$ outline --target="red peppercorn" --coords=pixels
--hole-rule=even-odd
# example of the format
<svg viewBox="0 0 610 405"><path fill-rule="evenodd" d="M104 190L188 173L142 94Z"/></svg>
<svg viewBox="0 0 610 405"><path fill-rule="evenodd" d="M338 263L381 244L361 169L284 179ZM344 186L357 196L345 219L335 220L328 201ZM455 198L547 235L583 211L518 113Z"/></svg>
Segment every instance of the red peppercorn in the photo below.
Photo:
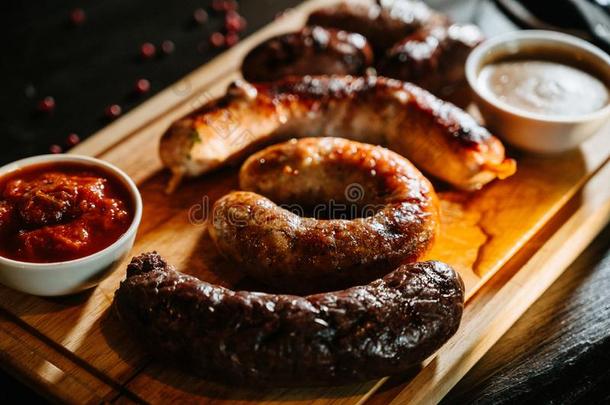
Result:
<svg viewBox="0 0 610 405"><path fill-rule="evenodd" d="M49 113L53 111L55 109L56 105L54 98L50 96L48 96L39 101L38 105L38 109L42 112Z"/></svg>
<svg viewBox="0 0 610 405"><path fill-rule="evenodd" d="M175 49L175 45L173 41L169 40L166 40L162 42L161 47L163 53L167 55L168 55L174 52Z"/></svg>
<svg viewBox="0 0 610 405"><path fill-rule="evenodd" d="M149 42L147 42L142 44L140 48L140 52L141 56L145 59L149 59L155 56L156 52L156 48L155 45Z"/></svg>
<svg viewBox="0 0 610 405"><path fill-rule="evenodd" d="M225 37L225 42L227 47L231 47L238 43L240 38L238 34L234 32L229 32Z"/></svg>
<svg viewBox="0 0 610 405"><path fill-rule="evenodd" d="M122 108L117 104L113 104L109 106L105 109L105 114L108 118L112 119L116 118L121 115L122 111Z"/></svg>
<svg viewBox="0 0 610 405"><path fill-rule="evenodd" d="M246 26L246 21L238 12L234 11L228 11L225 17L225 29L229 32L239 32L244 30Z"/></svg>
<svg viewBox="0 0 610 405"><path fill-rule="evenodd" d="M211 45L217 48L221 47L225 45L225 37L222 33L218 32L214 32L210 37L210 41Z"/></svg>
<svg viewBox="0 0 610 405"><path fill-rule="evenodd" d="M70 13L70 19L71 23L75 26L79 26L83 24L84 23L86 19L86 15L83 9L81 8L74 8Z"/></svg>
<svg viewBox="0 0 610 405"><path fill-rule="evenodd" d="M212 9L215 11L219 12L233 10L237 10L238 8L238 3L234 0L214 0L212 3Z"/></svg>
<svg viewBox="0 0 610 405"><path fill-rule="evenodd" d="M61 146L56 144L54 144L49 147L49 152L55 154L63 153L61 152L63 151Z"/></svg>
<svg viewBox="0 0 610 405"><path fill-rule="evenodd" d="M223 3L223 11L227 11L236 10L238 9L238 4L236 0L224 0Z"/></svg>
<svg viewBox="0 0 610 405"><path fill-rule="evenodd" d="M201 25L205 24L208 20L208 13L202 8L197 8L193 13L193 19L195 23Z"/></svg>
<svg viewBox="0 0 610 405"><path fill-rule="evenodd" d="M68 146L73 146L77 145L80 141L80 137L75 133L70 133L67 138L66 142Z"/></svg>
<svg viewBox="0 0 610 405"><path fill-rule="evenodd" d="M146 79L138 79L135 85L135 90L138 94L142 94L147 93L150 89L151 86L149 81Z"/></svg>

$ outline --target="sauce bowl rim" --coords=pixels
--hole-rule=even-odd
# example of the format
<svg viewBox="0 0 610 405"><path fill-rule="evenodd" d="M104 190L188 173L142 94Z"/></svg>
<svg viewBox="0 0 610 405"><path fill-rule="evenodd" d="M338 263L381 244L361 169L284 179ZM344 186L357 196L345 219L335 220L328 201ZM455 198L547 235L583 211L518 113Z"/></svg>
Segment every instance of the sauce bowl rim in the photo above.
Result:
<svg viewBox="0 0 610 405"><path fill-rule="evenodd" d="M141 195L135 183L125 172L109 162L90 156L75 154L43 154L24 158L7 164L0 167L0 177L21 169L38 164L55 163L68 162L92 166L104 169L111 173L121 181L128 191L133 200L134 206L134 212L132 221L126 231L115 241L110 245L98 251L83 257L71 260L40 263L16 260L0 256L0 265L4 264L14 267L19 267L20 270L35 270L53 268L60 266L71 266L93 261L116 249L137 232L141 221L143 206Z"/></svg>
<svg viewBox="0 0 610 405"><path fill-rule="evenodd" d="M465 70L467 81L472 90L480 97L488 103L503 111L514 115L542 122L562 124L581 123L598 119L610 113L610 100L601 108L589 113L570 116L557 116L540 114L527 111L503 102L481 90L478 82L481 69L486 64L481 64L481 60L491 51L501 46L511 43L538 42L547 46L551 49L553 43L560 44L570 47L579 52L585 52L589 54L610 66L610 56L599 48L582 39L568 34L545 30L519 30L497 35L486 40L473 49L466 61ZM607 78L596 78L601 79L610 93ZM500 59L502 54L500 50Z"/></svg>

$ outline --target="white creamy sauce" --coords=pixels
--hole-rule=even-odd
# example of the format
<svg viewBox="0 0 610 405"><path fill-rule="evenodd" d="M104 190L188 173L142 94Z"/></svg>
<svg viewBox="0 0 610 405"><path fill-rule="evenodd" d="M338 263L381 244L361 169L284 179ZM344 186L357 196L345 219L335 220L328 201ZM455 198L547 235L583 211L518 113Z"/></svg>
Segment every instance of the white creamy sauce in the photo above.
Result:
<svg viewBox="0 0 610 405"><path fill-rule="evenodd" d="M533 113L552 116L574 116L594 112L606 106L609 102L609 90L603 82L594 76L584 71L568 65L556 62L543 60L512 60L493 63L483 67L478 78L479 87L489 95L513 107Z"/></svg>

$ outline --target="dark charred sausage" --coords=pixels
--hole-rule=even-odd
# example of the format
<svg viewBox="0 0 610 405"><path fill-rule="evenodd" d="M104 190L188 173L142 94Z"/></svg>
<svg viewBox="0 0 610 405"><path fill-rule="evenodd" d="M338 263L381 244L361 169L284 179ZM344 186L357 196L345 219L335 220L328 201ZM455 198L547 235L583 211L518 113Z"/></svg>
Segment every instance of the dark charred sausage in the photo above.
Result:
<svg viewBox="0 0 610 405"><path fill-rule="evenodd" d="M432 186L418 170L400 155L384 148L338 138L306 138L272 146L253 155L244 163L240 172L240 187L243 191L228 193L215 203L209 232L219 251L234 262L253 278L283 292L302 294L330 290L365 283L387 274L401 263L418 261L432 245L438 226L438 204ZM305 212L324 218L306 217Z"/></svg>
<svg viewBox="0 0 610 405"><path fill-rule="evenodd" d="M403 265L383 278L366 285L335 292L305 296L279 295L232 290L208 283L176 271L155 253L147 253L133 259L127 270L127 276L115 294L114 307L119 316L153 354L190 370L205 378L235 385L302 386L335 385L373 379L402 372L419 363L439 349L457 331L463 310L464 288L459 275L447 265L439 262L425 262Z"/></svg>
<svg viewBox="0 0 610 405"><path fill-rule="evenodd" d="M242 65L242 73L245 79L252 82L262 82L275 80L279 78L294 75L299 76L317 74L342 74L361 75L373 62L373 54L367 40L360 34L347 32L331 28L317 27L306 27L298 32L280 35L265 41L248 53Z"/></svg>

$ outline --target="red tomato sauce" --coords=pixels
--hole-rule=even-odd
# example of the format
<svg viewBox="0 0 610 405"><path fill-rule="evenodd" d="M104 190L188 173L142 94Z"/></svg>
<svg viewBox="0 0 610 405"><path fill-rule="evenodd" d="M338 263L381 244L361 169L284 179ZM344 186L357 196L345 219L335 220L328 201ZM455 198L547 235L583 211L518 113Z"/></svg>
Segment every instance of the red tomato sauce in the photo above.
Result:
<svg viewBox="0 0 610 405"><path fill-rule="evenodd" d="M47 263L77 259L92 254L109 246L121 237L129 228L134 216L133 200L126 186L112 174L96 167L75 163L52 163L29 166L10 173L0 179L0 256L21 261Z"/></svg>

